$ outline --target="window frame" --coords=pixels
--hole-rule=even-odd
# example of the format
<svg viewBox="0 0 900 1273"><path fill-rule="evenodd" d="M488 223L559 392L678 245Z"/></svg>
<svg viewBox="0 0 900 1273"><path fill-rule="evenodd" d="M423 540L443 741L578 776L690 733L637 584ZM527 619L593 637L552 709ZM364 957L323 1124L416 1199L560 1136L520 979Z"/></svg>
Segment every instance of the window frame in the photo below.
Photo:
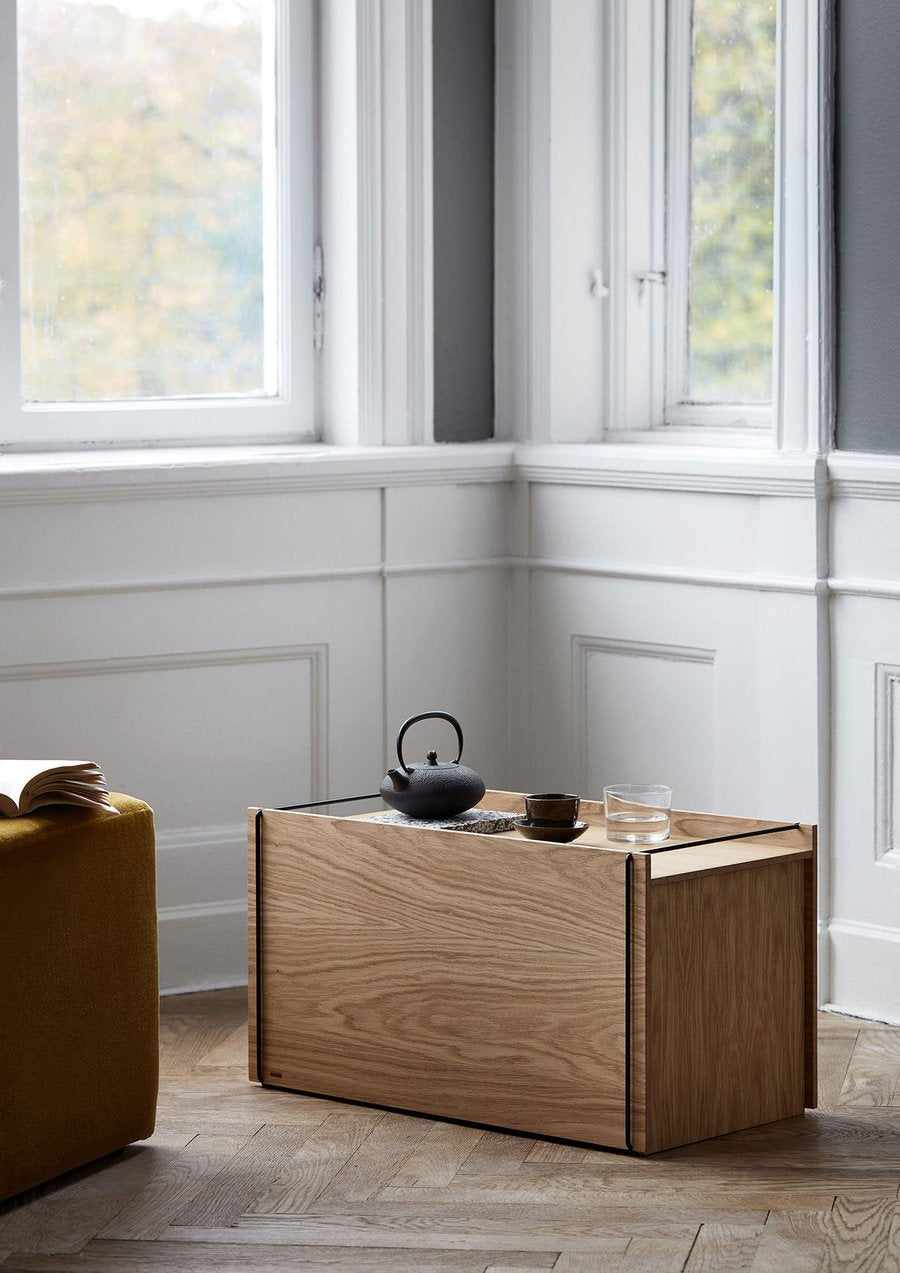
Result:
<svg viewBox="0 0 900 1273"><path fill-rule="evenodd" d="M202 398L66 404L25 404L21 401L17 97L17 4L0 5L0 121L0 186L11 193L0 205L0 278L3 282L0 310L0 452L80 449L86 447L159 447L231 444L307 443L317 438L312 285L316 234L314 92L314 0L275 0L275 92L279 145L277 155L277 234L274 276L278 334L278 393L269 397Z"/></svg>
<svg viewBox="0 0 900 1273"><path fill-rule="evenodd" d="M507 227L507 241L498 252L496 297L498 432L532 442L638 443L819 453L829 448L833 423L833 229L831 148L833 135L833 0L781 0L778 17L773 408L770 428L715 405L705 410L703 423L666 416L666 258L665 225L667 91L666 0L612 0L602 6L583 0L555 6L551 0L498 0L498 126L497 227ZM594 166L602 176L589 219L585 213L585 171ZM528 350L516 364L515 348Z"/></svg>

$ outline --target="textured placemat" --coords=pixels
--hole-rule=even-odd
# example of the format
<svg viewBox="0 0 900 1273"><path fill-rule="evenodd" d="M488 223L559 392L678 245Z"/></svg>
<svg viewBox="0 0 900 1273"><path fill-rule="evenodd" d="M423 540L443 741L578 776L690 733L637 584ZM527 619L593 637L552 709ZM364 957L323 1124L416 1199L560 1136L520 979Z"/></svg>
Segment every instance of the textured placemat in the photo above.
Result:
<svg viewBox="0 0 900 1273"><path fill-rule="evenodd" d="M480 833L493 833L511 830L522 815L480 809L467 811L445 819L430 819L414 818L395 811L388 812L370 817L367 821L420 828L465 831Z"/></svg>

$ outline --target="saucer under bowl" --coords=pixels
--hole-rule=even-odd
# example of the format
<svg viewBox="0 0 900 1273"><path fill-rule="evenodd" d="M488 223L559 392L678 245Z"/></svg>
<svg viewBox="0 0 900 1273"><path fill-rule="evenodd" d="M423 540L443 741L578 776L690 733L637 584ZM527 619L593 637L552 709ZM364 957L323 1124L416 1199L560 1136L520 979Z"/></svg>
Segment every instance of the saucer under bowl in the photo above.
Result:
<svg viewBox="0 0 900 1273"><path fill-rule="evenodd" d="M572 825L557 827L541 827L532 825L529 821L520 820L515 823L515 829L527 838L556 843L569 843L584 833L590 825L586 822L576 822Z"/></svg>

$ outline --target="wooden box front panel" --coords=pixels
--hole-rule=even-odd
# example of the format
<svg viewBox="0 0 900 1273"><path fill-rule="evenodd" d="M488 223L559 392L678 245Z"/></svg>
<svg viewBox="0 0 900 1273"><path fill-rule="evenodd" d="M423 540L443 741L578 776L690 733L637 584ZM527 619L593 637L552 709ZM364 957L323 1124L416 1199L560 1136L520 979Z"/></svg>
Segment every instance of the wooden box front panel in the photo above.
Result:
<svg viewBox="0 0 900 1273"><path fill-rule="evenodd" d="M261 964L262 1081L278 1086L612 1146L626 1145L625 924L626 856L620 853L379 825L344 819L269 811L263 814ZM251 1039L251 1078L257 1078L255 1043Z"/></svg>
<svg viewBox="0 0 900 1273"><path fill-rule="evenodd" d="M808 864L802 860L777 861L703 876L661 879L649 889L647 980L647 1152L651 1152L803 1113L805 1095L816 1096L805 1088L805 985L809 958L804 928L804 878Z"/></svg>

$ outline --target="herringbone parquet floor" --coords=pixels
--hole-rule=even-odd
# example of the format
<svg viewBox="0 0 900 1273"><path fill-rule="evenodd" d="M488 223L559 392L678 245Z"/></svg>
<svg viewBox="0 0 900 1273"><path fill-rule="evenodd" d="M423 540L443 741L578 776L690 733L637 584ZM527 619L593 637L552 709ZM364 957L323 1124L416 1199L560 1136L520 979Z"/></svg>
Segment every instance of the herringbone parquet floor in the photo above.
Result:
<svg viewBox="0 0 900 1273"><path fill-rule="evenodd" d="M5 1272L178 1273L328 1269L335 1273L513 1273L517 1270L552 1269L559 1273L698 1273L716 1270L761 1273L900 1273L900 1030L824 1014L820 1020L820 1110L800 1118L641 1159L256 1088L245 1077L245 995L226 991L163 1000L162 1079L158 1129L153 1138L0 1207L0 1266Z"/></svg>

